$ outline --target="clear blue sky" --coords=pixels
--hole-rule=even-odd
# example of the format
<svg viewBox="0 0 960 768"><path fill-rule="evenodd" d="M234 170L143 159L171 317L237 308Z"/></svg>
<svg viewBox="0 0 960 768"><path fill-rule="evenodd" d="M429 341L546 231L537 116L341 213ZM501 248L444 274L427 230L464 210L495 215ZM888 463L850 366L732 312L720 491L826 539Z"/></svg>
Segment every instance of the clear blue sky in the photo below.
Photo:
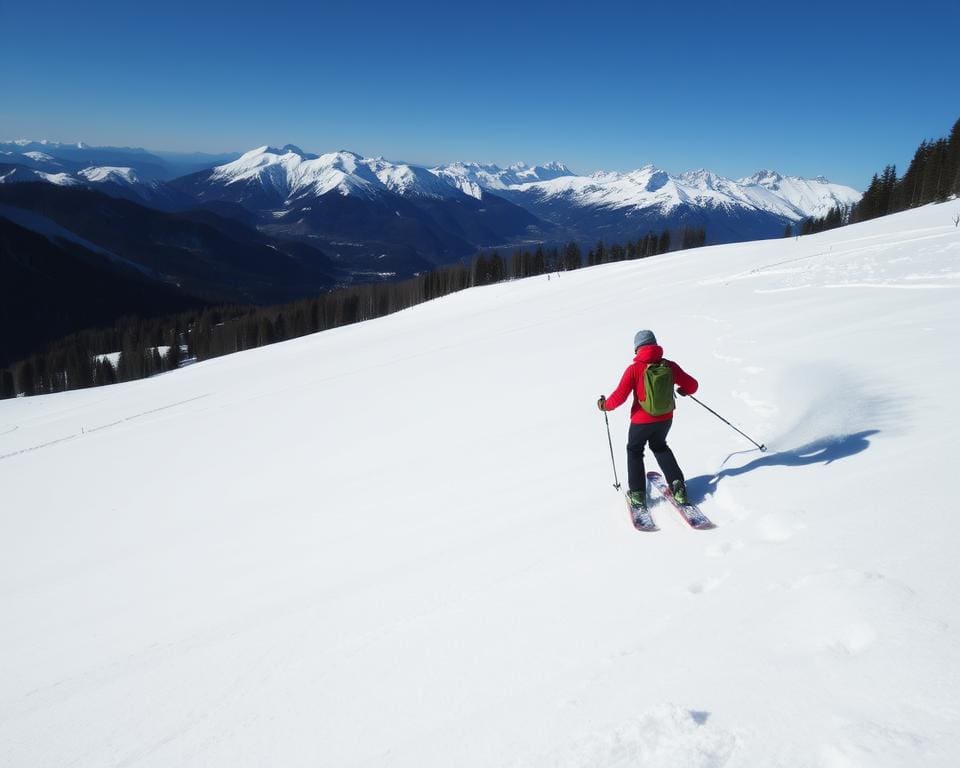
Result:
<svg viewBox="0 0 960 768"><path fill-rule="evenodd" d="M704 167L735 178L765 167L806 176L821 174L861 189L885 163L896 162L901 171L921 139L944 136L960 114L960 2L760 2L479 2L405 0L401 2L215 2L168 0L65 2L0 0L0 139L35 138L177 150L229 151L290 142L318 152L344 148L423 164L466 159L501 163L561 160L579 172L630 169L650 162L675 172Z"/></svg>

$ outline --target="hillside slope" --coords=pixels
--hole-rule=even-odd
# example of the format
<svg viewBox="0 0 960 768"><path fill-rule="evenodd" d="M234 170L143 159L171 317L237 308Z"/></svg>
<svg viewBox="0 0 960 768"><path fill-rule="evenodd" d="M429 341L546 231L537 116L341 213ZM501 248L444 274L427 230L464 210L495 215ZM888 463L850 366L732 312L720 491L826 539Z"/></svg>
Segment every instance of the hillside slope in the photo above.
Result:
<svg viewBox="0 0 960 768"><path fill-rule="evenodd" d="M960 604L956 599L958 519L949 502L959 407L950 387L958 371L960 232L952 222L956 201L804 238L719 246L470 290L382 319L206 362L147 381L0 403L0 613L0 763L35 766L683 766L955 766L960 758ZM716 531L692 532L663 504L653 509L660 533L637 534L612 483L606 435L595 397L611 391L630 358L633 333L652 327L670 355L701 381L701 398L771 448L763 455L691 401L681 401L671 443ZM621 478L627 413L610 414Z"/></svg>

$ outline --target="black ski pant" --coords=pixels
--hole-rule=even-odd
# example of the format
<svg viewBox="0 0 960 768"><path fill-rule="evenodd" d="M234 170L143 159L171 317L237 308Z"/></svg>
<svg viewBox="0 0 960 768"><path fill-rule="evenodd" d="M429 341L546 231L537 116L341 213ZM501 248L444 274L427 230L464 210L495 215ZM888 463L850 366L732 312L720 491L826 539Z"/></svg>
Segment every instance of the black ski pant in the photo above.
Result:
<svg viewBox="0 0 960 768"><path fill-rule="evenodd" d="M644 448L648 444L668 484L672 487L673 480L684 480L683 473L665 439L672 425L672 419L664 421L646 424L630 424L627 447L629 491L646 491L646 482L644 460Z"/></svg>

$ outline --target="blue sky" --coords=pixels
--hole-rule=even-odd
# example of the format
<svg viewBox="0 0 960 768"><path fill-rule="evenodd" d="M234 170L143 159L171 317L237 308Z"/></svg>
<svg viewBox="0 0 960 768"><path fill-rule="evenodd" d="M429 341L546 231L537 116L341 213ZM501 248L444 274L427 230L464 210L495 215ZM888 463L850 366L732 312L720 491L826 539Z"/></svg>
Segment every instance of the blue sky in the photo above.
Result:
<svg viewBox="0 0 960 768"><path fill-rule="evenodd" d="M177 150L226 151L293 142L312 152L344 149L426 164L463 159L500 163L562 161L578 172L630 169L651 162L675 173L703 166L734 178L764 167L805 176L821 174L861 189L884 164L895 161L902 171L920 140L945 135L960 114L960 66L957 62L960 3L915 1L910 3L775 3L513 2L273 3L179 1L18 3L0 0L0 68L0 139L35 138Z"/></svg>

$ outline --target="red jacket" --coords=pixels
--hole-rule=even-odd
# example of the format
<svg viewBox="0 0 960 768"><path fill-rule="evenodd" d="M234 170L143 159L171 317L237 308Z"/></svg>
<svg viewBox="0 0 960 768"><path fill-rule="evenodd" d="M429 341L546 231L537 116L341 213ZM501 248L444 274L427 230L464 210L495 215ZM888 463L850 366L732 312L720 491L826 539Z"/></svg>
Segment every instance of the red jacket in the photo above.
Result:
<svg viewBox="0 0 960 768"><path fill-rule="evenodd" d="M631 423L638 424L653 423L672 419L672 412L659 416L652 416L641 407L640 402L645 398L644 383L644 371L647 364L664 360L672 369L677 387L686 394L694 394L698 388L698 382L691 376L682 370L675 362L663 359L663 348L658 345L647 345L639 348L633 362L625 371L618 386L606 399L605 407L608 411L616 409L625 402L628 395L632 392L634 397L631 409Z"/></svg>

